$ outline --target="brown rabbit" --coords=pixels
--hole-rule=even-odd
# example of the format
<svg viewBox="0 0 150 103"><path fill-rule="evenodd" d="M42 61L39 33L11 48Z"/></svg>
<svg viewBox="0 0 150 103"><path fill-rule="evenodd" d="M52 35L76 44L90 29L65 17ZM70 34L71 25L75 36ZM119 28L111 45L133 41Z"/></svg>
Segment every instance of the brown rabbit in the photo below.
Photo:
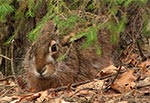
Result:
<svg viewBox="0 0 150 103"><path fill-rule="evenodd" d="M55 32L55 27L53 22L49 21L44 27L41 32L40 36L37 40L30 48L27 52L25 58L24 62L25 64L25 70L26 70L29 87L37 91L45 90L45 89L68 85L69 84L82 81L89 79L94 79L97 73L104 67L111 64L111 47L108 42L108 38L106 35L100 36L101 35L98 36L99 40L99 43L102 48L103 51L102 56L100 56L96 54L96 50L94 47L90 47L85 49L81 48L81 43L84 42L84 38L72 43L65 46L62 46L60 42L58 37ZM101 40L104 39L103 41Z"/></svg>

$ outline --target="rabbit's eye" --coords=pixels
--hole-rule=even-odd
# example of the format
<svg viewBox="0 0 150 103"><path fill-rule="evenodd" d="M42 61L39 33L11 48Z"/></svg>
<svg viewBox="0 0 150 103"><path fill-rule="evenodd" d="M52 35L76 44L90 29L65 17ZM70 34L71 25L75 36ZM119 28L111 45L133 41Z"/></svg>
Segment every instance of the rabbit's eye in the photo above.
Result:
<svg viewBox="0 0 150 103"><path fill-rule="evenodd" d="M56 52L57 50L57 44L53 44L51 47L51 52Z"/></svg>

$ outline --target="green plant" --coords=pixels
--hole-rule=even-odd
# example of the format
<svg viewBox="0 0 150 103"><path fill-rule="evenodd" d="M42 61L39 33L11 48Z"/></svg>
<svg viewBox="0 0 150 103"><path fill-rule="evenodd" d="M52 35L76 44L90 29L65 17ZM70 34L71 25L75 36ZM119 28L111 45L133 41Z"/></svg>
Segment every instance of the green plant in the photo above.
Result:
<svg viewBox="0 0 150 103"><path fill-rule="evenodd" d="M128 20L127 16L127 12L126 9L132 4L136 4L140 7L138 8L143 8L145 11L143 17L144 24L143 25L143 31L142 29L143 34L147 34L149 30L147 25L149 25L148 21L148 17L149 9L147 8L149 0L89 0L91 1L86 0L80 1L82 0L74 0L70 1L64 0L47 0L46 3L46 13L40 21L36 23L35 28L32 29L28 34L28 38L32 41L36 40L42 27L48 20L53 19L58 27L59 32L60 36L66 35L71 32L75 30L77 31L75 36L70 39L70 42L74 42L73 41L84 36L86 37L86 41L83 45L86 47L92 45L93 41L96 43L98 30L105 29L109 31L111 36L111 40L113 44L118 42L120 33L124 32L126 28L126 24ZM30 0L16 1L14 2L19 3L20 6L16 9L13 4L14 0L1 0L0 3L0 21L3 22L7 22L6 20L6 16L11 13L13 12L15 13L14 17L14 21L32 18L36 18L36 11L40 8L41 8L44 2L41 0ZM101 18L101 16L103 16L108 17L102 21L96 18ZM15 30L22 29L18 27L15 28L19 28Z"/></svg>
<svg viewBox="0 0 150 103"><path fill-rule="evenodd" d="M7 14L9 14L13 12L15 11L13 10L15 10L13 5L10 4L14 1L12 0L6 0L8 1L4 0L1 0L0 3L0 22L5 23L3 22L7 22L6 19Z"/></svg>

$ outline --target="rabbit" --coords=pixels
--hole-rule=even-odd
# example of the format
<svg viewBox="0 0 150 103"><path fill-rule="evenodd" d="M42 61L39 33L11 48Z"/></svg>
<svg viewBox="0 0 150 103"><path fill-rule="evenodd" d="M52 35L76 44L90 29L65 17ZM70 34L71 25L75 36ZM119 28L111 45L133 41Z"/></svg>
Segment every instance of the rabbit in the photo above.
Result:
<svg viewBox="0 0 150 103"><path fill-rule="evenodd" d="M84 44L85 39L84 38L75 41L66 45L62 45L59 37L55 30L55 26L53 21L51 20L47 22L43 28L40 33L41 33L39 37L32 45L27 52L25 56L24 63L24 68L26 72L28 86L31 90L31 88L36 92L44 90L51 88L57 88L55 87L65 86L70 84L79 82L87 80L93 80L96 76L97 73L103 68L111 64L112 64L111 59L111 45L108 45L108 37L102 35L98 35L99 44L102 49L102 54L101 56L96 53L96 48L94 47L82 48L81 46L83 42ZM105 39L103 40L100 39Z"/></svg>

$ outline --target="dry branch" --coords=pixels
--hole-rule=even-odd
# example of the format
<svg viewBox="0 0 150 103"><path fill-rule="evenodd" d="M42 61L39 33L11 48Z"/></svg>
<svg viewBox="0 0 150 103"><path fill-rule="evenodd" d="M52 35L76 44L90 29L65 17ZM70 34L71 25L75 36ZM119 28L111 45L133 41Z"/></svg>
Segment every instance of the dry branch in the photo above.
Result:
<svg viewBox="0 0 150 103"><path fill-rule="evenodd" d="M88 80L80 82L76 83L74 83L70 86L72 87L74 87L70 89L72 89L75 88L80 85L82 85L93 81L91 80ZM105 79L118 75L118 73L121 74L119 73L124 73L126 71L123 71L113 74L101 77L96 78L96 79L101 80ZM65 90L69 87L67 86L61 86L63 87L59 87L54 89L49 89L49 92L53 92L53 91L57 92L60 91Z"/></svg>
<svg viewBox="0 0 150 103"><path fill-rule="evenodd" d="M0 81L7 81L5 80L9 79L13 78L14 80L14 76L13 75L9 75L11 76L8 76L4 78L0 79Z"/></svg>
<svg viewBox="0 0 150 103"><path fill-rule="evenodd" d="M12 60L8 57L1 54L0 53L0 57L2 57L10 61Z"/></svg>

